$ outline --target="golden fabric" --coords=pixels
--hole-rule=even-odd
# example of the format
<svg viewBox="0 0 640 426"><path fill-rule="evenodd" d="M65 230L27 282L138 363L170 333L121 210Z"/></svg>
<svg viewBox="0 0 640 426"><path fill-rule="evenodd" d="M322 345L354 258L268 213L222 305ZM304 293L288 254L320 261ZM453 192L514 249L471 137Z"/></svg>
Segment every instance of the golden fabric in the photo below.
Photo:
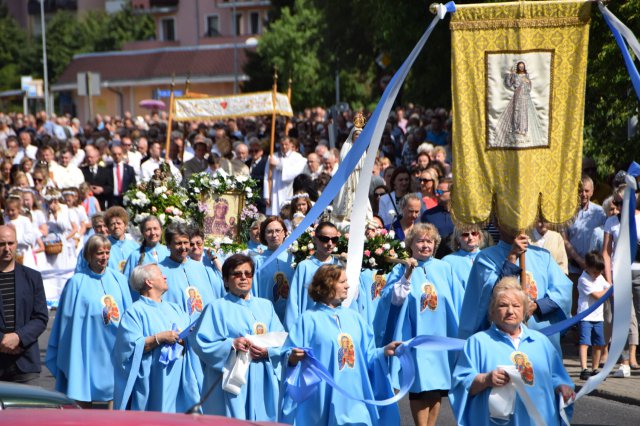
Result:
<svg viewBox="0 0 640 426"><path fill-rule="evenodd" d="M540 214L549 223L560 224L573 218L578 202L578 184L580 180L583 134L584 103L590 6L588 2L564 1L544 2L540 1L459 6L451 19L452 44L453 146L454 184L452 196L452 212L455 222L482 223L488 221L493 213L501 226L513 231L530 228Z"/></svg>

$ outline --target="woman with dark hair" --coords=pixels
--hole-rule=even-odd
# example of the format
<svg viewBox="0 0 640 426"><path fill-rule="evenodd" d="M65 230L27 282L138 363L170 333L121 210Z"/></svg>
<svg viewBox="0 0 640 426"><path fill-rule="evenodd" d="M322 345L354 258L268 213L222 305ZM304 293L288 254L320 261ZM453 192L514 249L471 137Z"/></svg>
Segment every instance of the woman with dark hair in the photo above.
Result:
<svg viewBox="0 0 640 426"><path fill-rule="evenodd" d="M354 398L369 399L384 399L394 395L385 374L387 361L385 357L392 356L401 342L391 342L383 348L376 348L372 329L358 313L351 309L342 307L342 302L346 299L349 286L344 268L337 265L323 265L317 270L308 289L309 296L316 304L302 314L290 332L281 352L287 357L289 366L294 366L306 356L306 351L312 351L314 355L328 370L338 384L349 390ZM325 382L321 381L305 401L296 403L287 392L283 397L281 421L297 425L327 425L348 424L371 425L401 424L397 404L380 408L347 398L328 386Z"/></svg>
<svg viewBox="0 0 640 426"><path fill-rule="evenodd" d="M189 342L205 366L205 376L203 388L207 390L213 387L213 391L203 404L204 413L224 416L251 421L274 421L278 420L280 346L283 340L283 328L270 301L252 295L252 287L255 268L251 257L241 254L236 254L229 257L222 266L222 275L227 294L207 305L189 338Z"/></svg>
<svg viewBox="0 0 640 426"><path fill-rule="evenodd" d="M401 215L401 209L399 205L400 200L408 193L410 192L411 182L411 176L409 171L403 167L398 167L393 173L391 177L391 186L393 191L381 197L379 201L378 215L383 219L385 226L390 226L394 221L394 219Z"/></svg>
<svg viewBox="0 0 640 426"><path fill-rule="evenodd" d="M255 260L257 272L254 280L255 285L252 289L252 294L270 300L273 304L276 312L281 322L284 321L286 307L289 296L290 286L295 271L293 266L294 262L293 256L287 249L279 254L276 259L263 268L262 265L283 242L287 234L285 223L281 218L274 216L270 216L261 224L260 235L260 240L267 248L262 255L256 257Z"/></svg>
<svg viewBox="0 0 640 426"><path fill-rule="evenodd" d="M131 273L136 266L162 262L170 253L167 247L161 243L162 231L162 227L159 219L155 216L148 216L138 225L143 238L142 242L139 249L132 252L127 259L123 273L128 279ZM132 297L137 300L136 293L132 291Z"/></svg>
<svg viewBox="0 0 640 426"><path fill-rule="evenodd" d="M133 252L139 250L139 245L134 241L126 238L126 234L129 221L129 216L127 212L123 207L117 206L113 206L105 211L105 222L109 230L109 239L112 246L109 266L122 273L123 272L128 258Z"/></svg>
<svg viewBox="0 0 640 426"><path fill-rule="evenodd" d="M87 266L73 276L64 287L52 329L46 356L46 365L56 379L56 389L73 399L80 402L84 408L91 407L92 402L112 402L114 395L114 369L111 357L121 316L132 303L128 286L124 276L108 267L111 243L105 236L95 235L88 240L83 253Z"/></svg>
<svg viewBox="0 0 640 426"><path fill-rule="evenodd" d="M320 222L315 229L312 241L313 246L309 251L310 257L298 264L292 279L286 308L285 321L285 326L287 330L291 330L302 313L314 305L314 301L308 297L307 289L315 273L322 265L327 264L335 265L340 264L340 260L332 255L336 251L338 242L340 237L340 233L335 225L330 222Z"/></svg>
<svg viewBox="0 0 640 426"><path fill-rule="evenodd" d="M388 191L386 185L378 185L370 195L370 199L372 210L374 215L379 215L379 210L380 200L383 196L387 195Z"/></svg>
<svg viewBox="0 0 640 426"><path fill-rule="evenodd" d="M165 230L165 238L170 254L159 264L167 279L169 288L163 299L175 303L182 307L186 313L190 315L193 322L202 312L204 306L223 296L225 291L221 288L213 288L207 277L207 273L202 263L189 258L190 244L190 228L185 224L173 222Z"/></svg>

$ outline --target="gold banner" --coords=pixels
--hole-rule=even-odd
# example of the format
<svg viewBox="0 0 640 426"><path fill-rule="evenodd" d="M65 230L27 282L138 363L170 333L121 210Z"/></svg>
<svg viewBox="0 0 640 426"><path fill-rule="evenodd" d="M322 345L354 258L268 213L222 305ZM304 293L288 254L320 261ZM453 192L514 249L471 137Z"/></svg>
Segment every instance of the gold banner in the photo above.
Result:
<svg viewBox="0 0 640 426"><path fill-rule="evenodd" d="M209 119L218 119L236 117L254 116L272 114L275 109L277 115L284 116L293 116L292 109L286 94L276 93L275 106L273 100L273 92L257 92L247 94L216 97L194 98L190 97L176 98L174 101L174 113L173 120L180 121L187 121Z"/></svg>
<svg viewBox="0 0 640 426"><path fill-rule="evenodd" d="M484 223L494 214L501 227L515 231L532 227L539 215L549 223L559 224L569 221L575 213L578 202L577 193L581 169L584 109L590 3L585 1L538 1L460 6L452 16L450 26L452 34L453 148L454 182L452 197L452 214L458 223Z"/></svg>

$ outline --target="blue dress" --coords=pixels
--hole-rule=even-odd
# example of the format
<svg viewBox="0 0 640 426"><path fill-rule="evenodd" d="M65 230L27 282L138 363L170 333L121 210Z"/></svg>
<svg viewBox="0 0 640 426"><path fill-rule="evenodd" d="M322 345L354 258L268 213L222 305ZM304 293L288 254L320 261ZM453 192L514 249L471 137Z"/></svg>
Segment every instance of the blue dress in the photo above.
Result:
<svg viewBox="0 0 640 426"><path fill-rule="evenodd" d="M356 311L342 307L332 308L319 302L310 309L304 312L295 326L291 330L282 352L288 356L293 348L309 348L338 384L347 389L357 398L374 399L385 399L394 395L387 378L387 360L384 356L382 348L376 348L372 329ZM398 408L396 404L381 408L346 398L321 380L315 391L304 402L296 403L286 392L283 396L281 422L299 425L392 425L400 424Z"/></svg>
<svg viewBox="0 0 640 426"><path fill-rule="evenodd" d="M358 299L358 304L362 306L360 312L370 325L373 325L376 312L383 291L387 284L388 274L383 274L371 269L363 269L360 275L360 293Z"/></svg>
<svg viewBox="0 0 640 426"><path fill-rule="evenodd" d="M463 291L460 295L463 298L470 272L476 257L480 251L470 252L461 249L444 257L442 260L450 264L453 272L461 286ZM462 299L456 301L456 305L461 309Z"/></svg>
<svg viewBox="0 0 640 426"><path fill-rule="evenodd" d="M497 245L483 249L476 258L468 279L460 316L461 320L459 334L459 338L467 338L473 334L489 327L489 322L487 318L487 311L494 285L504 276L518 276L520 268L506 260L511 248L510 244L500 241ZM526 252L526 267L530 282L526 289L530 297L538 304L539 310L528 322L528 327L534 330L538 330L566 318L570 312L572 297L572 283L565 275L547 250L530 245ZM561 352L560 339L558 334L549 337L560 354Z"/></svg>
<svg viewBox="0 0 640 426"><path fill-rule="evenodd" d="M170 251L165 245L158 243L153 247L145 246L144 251L145 255L143 261L139 263L141 256L140 248L134 251L128 256L123 273L128 279L131 275L131 273L136 266L154 263L160 263L167 257L170 255Z"/></svg>
<svg viewBox="0 0 640 426"><path fill-rule="evenodd" d="M122 274L107 267L103 274L97 274L87 267L72 277L64 287L49 340L46 358L46 365L56 380L56 390L62 392L77 401L111 401L114 396L114 369L111 357L119 324L124 313L132 304L129 290L126 280Z"/></svg>
<svg viewBox="0 0 640 426"><path fill-rule="evenodd" d="M222 389L221 382L222 370L232 350L232 343L235 338L251 334L260 334L258 326L266 332L284 331L282 325L269 301L261 298L251 296L247 301L229 293L224 297L217 300L207 306L189 338L189 342L200 359L205 365L205 375L203 389L209 390L215 383L215 388L210 396L203 404L204 413L224 416L251 421L277 421L279 394L279 376L280 348L268 348L268 359L254 360L250 363L247 381L237 396Z"/></svg>
<svg viewBox="0 0 640 426"><path fill-rule="evenodd" d="M290 330L294 327L302 313L311 307L315 305L314 301L308 297L308 288L317 270L323 265L328 264L339 265L340 261L336 258L332 256L328 262L322 262L313 256L297 264L290 287L289 298L287 302L285 317L285 329Z"/></svg>
<svg viewBox="0 0 640 426"><path fill-rule="evenodd" d="M131 253L137 250L139 251L139 244L131 240L126 239L122 240L117 240L111 236L107 237L111 243L111 248L109 262L109 267L113 268L113 269L122 273L124 272L126 263Z"/></svg>
<svg viewBox="0 0 640 426"><path fill-rule="evenodd" d="M200 361L195 357L189 357L190 351L165 365L160 360L162 345L144 353L145 337L176 328L180 331L186 329L190 324L189 317L178 305L164 301L159 303L142 295L125 313L120 323L112 356L115 370L115 386L114 409L128 409L142 411L184 412L200 400L200 392L192 363Z"/></svg>
<svg viewBox="0 0 640 426"><path fill-rule="evenodd" d="M453 294L462 290L454 277L449 264L432 257L424 261L418 261L418 266L413 270L411 278L411 290L401 306L393 306L391 302L395 284L403 277L406 267L402 265L396 265L390 274L388 284L384 289L377 313L375 325L375 331L380 330L378 338L380 346L394 340L404 341L420 335L456 337L458 324L458 310L454 303L456 299ZM415 393L433 390L448 390L451 384L450 375L455 357L454 352L434 351L418 348L412 352L417 377L409 391ZM400 389L400 364L395 357L392 361L391 377L393 386Z"/></svg>
<svg viewBox="0 0 640 426"><path fill-rule="evenodd" d="M273 304L280 321L284 323L287 300L289 298L290 288L295 270L291 266L294 262L293 255L287 251L284 251L278 255L274 261L270 263L264 268L262 266L265 260L270 257L273 251L267 249L263 254L255 258L256 266L256 274L254 278L252 289L252 294L270 300Z"/></svg>
<svg viewBox="0 0 640 426"><path fill-rule="evenodd" d="M515 412L508 422L500 420L492 422L489 415L488 399L491 392L491 387L472 397L469 393L472 382L478 374L491 372L499 365L515 365L519 369L528 393L547 425L562 425L558 411L558 394L554 391L562 383L573 388L573 384L563 365L561 357L547 337L523 325L520 343L517 349L513 346L512 339L493 325L488 329L475 334L468 339L463 350L459 356L453 374L452 388L449 397L458 425L487 425L491 424L510 425L534 425L519 396L516 396Z"/></svg>

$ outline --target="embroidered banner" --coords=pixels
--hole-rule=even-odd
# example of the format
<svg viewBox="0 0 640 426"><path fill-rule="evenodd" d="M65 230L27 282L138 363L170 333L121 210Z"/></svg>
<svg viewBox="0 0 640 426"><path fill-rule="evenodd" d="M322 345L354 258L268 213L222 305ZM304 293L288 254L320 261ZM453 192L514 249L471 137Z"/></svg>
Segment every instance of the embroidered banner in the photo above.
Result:
<svg viewBox="0 0 640 426"><path fill-rule="evenodd" d="M584 107L590 4L584 1L536 1L459 6L450 23L452 34L453 147L454 183L452 197L452 214L458 223L484 223L494 214L501 226L514 231L532 227L539 213L547 222L559 224L570 220L576 211L578 187L581 171Z"/></svg>
<svg viewBox="0 0 640 426"><path fill-rule="evenodd" d="M195 98L176 98L174 101L174 112L173 119L177 121L186 121L251 116L272 114L274 110L273 92L256 92L248 94L217 97ZM293 114L287 95L278 93L275 100L275 109L277 115L284 116L292 116Z"/></svg>

